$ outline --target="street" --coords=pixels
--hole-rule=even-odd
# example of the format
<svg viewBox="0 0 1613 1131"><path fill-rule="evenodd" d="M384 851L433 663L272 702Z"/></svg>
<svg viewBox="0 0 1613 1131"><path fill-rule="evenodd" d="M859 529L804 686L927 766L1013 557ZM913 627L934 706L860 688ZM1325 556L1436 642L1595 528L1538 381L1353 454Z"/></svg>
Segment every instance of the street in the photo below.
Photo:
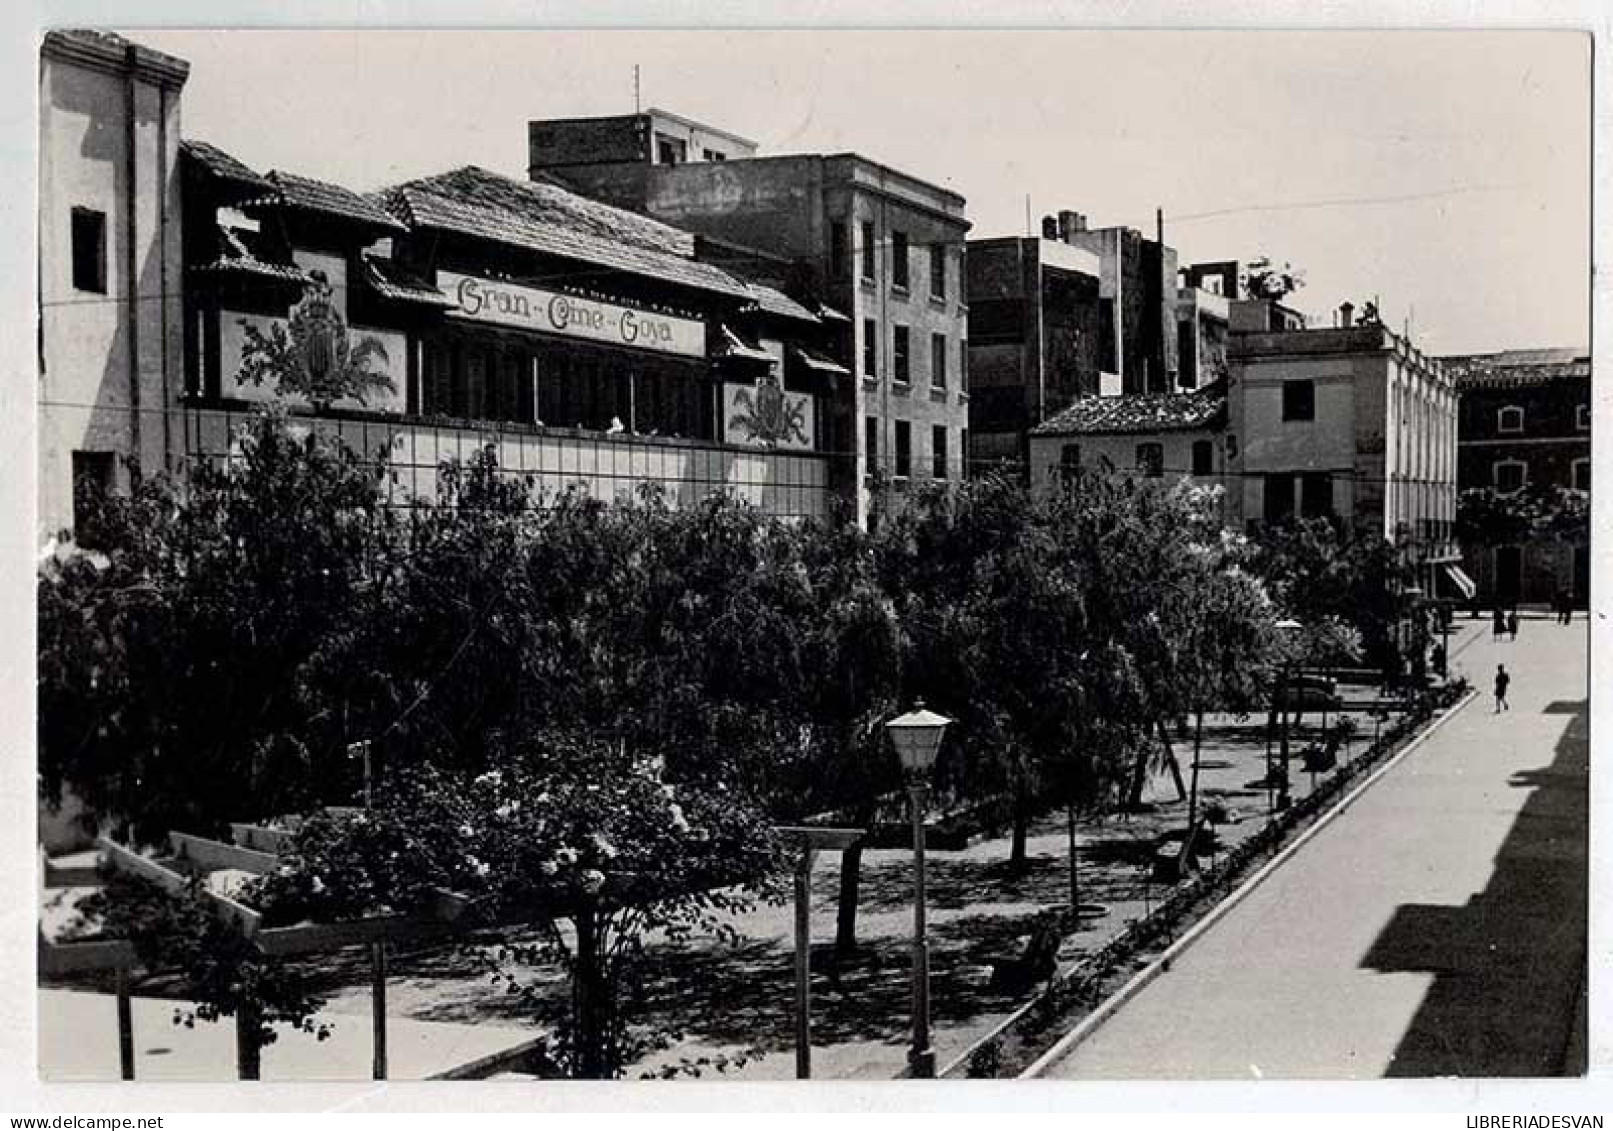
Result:
<svg viewBox="0 0 1613 1131"><path fill-rule="evenodd" d="M1480 693L1214 925L1163 973L1043 1075L1073 1079L1170 1078L1359 1078L1442 1076L1545 1076L1583 1072L1587 891L1588 783L1586 625L1562 627L1544 618L1523 620L1517 641L1494 641L1484 632L1454 659ZM1511 710L1497 715L1491 690L1497 662L1512 672Z"/></svg>

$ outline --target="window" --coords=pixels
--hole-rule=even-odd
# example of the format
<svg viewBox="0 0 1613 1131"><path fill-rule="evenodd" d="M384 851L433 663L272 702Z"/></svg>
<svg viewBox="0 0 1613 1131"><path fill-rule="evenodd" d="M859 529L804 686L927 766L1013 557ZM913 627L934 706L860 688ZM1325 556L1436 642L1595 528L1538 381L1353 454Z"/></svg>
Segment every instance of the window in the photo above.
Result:
<svg viewBox="0 0 1613 1131"><path fill-rule="evenodd" d="M861 275L863 279L872 281L876 276L876 258L875 227L873 223L864 221L861 225Z"/></svg>
<svg viewBox="0 0 1613 1131"><path fill-rule="evenodd" d="M906 478L911 475L911 422L898 420L894 422L895 438L895 477Z"/></svg>
<svg viewBox="0 0 1613 1131"><path fill-rule="evenodd" d="M1066 443L1061 446L1059 468L1060 477L1066 481L1072 480L1078 473L1081 463L1081 449L1078 443Z"/></svg>
<svg viewBox="0 0 1613 1131"><path fill-rule="evenodd" d="M106 238L106 220L103 212L82 208L73 208L71 215L72 269L73 286L76 290L105 294L107 289Z"/></svg>
<svg viewBox="0 0 1613 1131"><path fill-rule="evenodd" d="M869 416L865 418L865 445L864 449L866 468L866 473L871 475L879 469L879 421L877 417Z"/></svg>
<svg viewBox="0 0 1613 1131"><path fill-rule="evenodd" d="M99 540L94 525L93 517L98 501L111 493L114 487L114 456L112 452L90 451L75 451L71 454L73 533L76 543L87 548L94 548Z"/></svg>
<svg viewBox="0 0 1613 1131"><path fill-rule="evenodd" d="M726 160L726 154L722 152L707 148L703 150L704 160L710 162L718 162Z"/></svg>
<svg viewBox="0 0 1613 1131"><path fill-rule="evenodd" d="M930 250L930 294L932 298L944 300L946 293L946 248L942 245L933 245Z"/></svg>
<svg viewBox="0 0 1613 1131"><path fill-rule="evenodd" d="M847 269L848 249L847 243L848 235L846 224L842 221L832 221L830 231L830 275L837 280L841 279Z"/></svg>
<svg viewBox="0 0 1613 1131"><path fill-rule="evenodd" d="M905 384L910 381L910 332L908 327L899 325L893 327L893 381Z"/></svg>
<svg viewBox="0 0 1613 1131"><path fill-rule="evenodd" d="M932 475L934 479L945 480L948 476L947 428L943 425L934 425L932 429Z"/></svg>
<svg viewBox="0 0 1613 1131"><path fill-rule="evenodd" d="M1516 459L1502 459L1494 462L1492 466L1492 482L1496 489L1505 492L1517 491L1527 483L1527 462Z"/></svg>
<svg viewBox="0 0 1613 1131"><path fill-rule="evenodd" d="M1213 474L1213 442L1209 440L1197 440L1192 443L1192 474L1196 476L1207 476Z"/></svg>
<svg viewBox="0 0 1613 1131"><path fill-rule="evenodd" d="M931 337L931 384L933 389L945 391L947 387L947 340L945 334L935 332Z"/></svg>
<svg viewBox="0 0 1613 1131"><path fill-rule="evenodd" d="M1282 384L1282 420L1287 421L1312 421L1315 416L1315 386L1312 380L1288 380Z"/></svg>
<svg viewBox="0 0 1613 1131"><path fill-rule="evenodd" d="M1499 410L1497 420L1497 431L1503 433L1520 433L1524 431L1524 409L1518 406L1506 406Z"/></svg>
<svg viewBox="0 0 1613 1131"><path fill-rule="evenodd" d="M1589 491L1591 487L1591 469L1590 460L1585 458L1574 459L1572 466L1572 485L1575 490Z"/></svg>
<svg viewBox="0 0 1613 1131"><path fill-rule="evenodd" d="M875 379L878 375L878 350L879 340L877 322L872 319L865 319L863 323L862 362L862 371L865 378Z"/></svg>
<svg viewBox="0 0 1613 1131"><path fill-rule="evenodd" d="M1591 424L1591 406L1587 404L1581 404L1576 407L1576 428L1581 431L1589 431Z"/></svg>
<svg viewBox="0 0 1613 1131"><path fill-rule="evenodd" d="M968 427L960 430L960 478L967 478L970 459L970 436Z"/></svg>
<svg viewBox="0 0 1613 1131"><path fill-rule="evenodd" d="M891 235L892 257L892 283L893 287L905 290L909 287L909 252L908 239L905 232L893 231Z"/></svg>
<svg viewBox="0 0 1613 1131"><path fill-rule="evenodd" d="M968 378L969 374L969 363L968 340L960 340L959 347L959 383L960 393L967 395L969 388Z"/></svg>
<svg viewBox="0 0 1613 1131"><path fill-rule="evenodd" d="M1292 516L1295 509L1295 476L1290 473L1266 474L1263 484L1263 516L1266 523L1270 524L1279 523Z"/></svg>
<svg viewBox="0 0 1613 1131"><path fill-rule="evenodd" d="M1332 475L1326 472L1305 472L1301 477L1301 512L1306 517L1318 517L1332 514Z"/></svg>
<svg viewBox="0 0 1613 1131"><path fill-rule="evenodd" d="M665 165L674 165L684 163L687 158L687 146L683 140L671 138L656 134L656 159L658 164Z"/></svg>
<svg viewBox="0 0 1613 1131"><path fill-rule="evenodd" d="M1137 445L1135 452L1135 466L1140 473L1149 478L1160 477L1164 474L1163 444L1155 442L1145 442Z"/></svg>

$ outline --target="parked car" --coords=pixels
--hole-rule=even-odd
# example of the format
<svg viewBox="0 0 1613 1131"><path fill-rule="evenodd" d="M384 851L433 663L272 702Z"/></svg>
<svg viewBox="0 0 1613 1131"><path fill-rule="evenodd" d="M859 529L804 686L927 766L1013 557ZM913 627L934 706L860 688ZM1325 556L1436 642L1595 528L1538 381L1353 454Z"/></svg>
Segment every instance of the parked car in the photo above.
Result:
<svg viewBox="0 0 1613 1131"><path fill-rule="evenodd" d="M1342 699L1337 693L1337 684L1333 679L1312 675L1292 675L1286 682L1286 694L1282 701L1286 705L1291 705L1303 710L1338 710L1342 708Z"/></svg>

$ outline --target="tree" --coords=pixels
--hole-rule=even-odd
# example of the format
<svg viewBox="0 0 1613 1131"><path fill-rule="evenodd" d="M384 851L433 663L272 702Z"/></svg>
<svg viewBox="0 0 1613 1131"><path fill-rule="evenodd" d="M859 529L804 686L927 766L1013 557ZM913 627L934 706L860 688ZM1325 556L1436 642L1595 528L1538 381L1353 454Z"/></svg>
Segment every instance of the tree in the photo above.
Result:
<svg viewBox="0 0 1613 1131"><path fill-rule="evenodd" d="M278 396L303 398L317 411L327 410L335 401L350 398L363 404L370 393L396 391L388 373L374 368L375 362L387 363L386 350L377 338L366 336L353 342L324 272L315 270L303 299L294 306L286 323L272 322L267 333L245 319L240 320L244 336L240 380L255 386L272 383Z"/></svg>
<svg viewBox="0 0 1613 1131"><path fill-rule="evenodd" d="M1372 529L1353 526L1335 518L1313 517L1262 526L1253 539L1250 569L1264 581L1275 604L1310 630L1308 661L1322 666L1348 662L1363 655L1368 662L1387 671L1398 670L1403 661L1399 627L1411 610L1407 593L1415 582L1415 572L1400 549ZM1340 631L1341 626L1354 630L1354 634Z"/></svg>
<svg viewBox="0 0 1613 1131"><path fill-rule="evenodd" d="M631 1008L649 933L680 939L698 930L732 938L731 916L750 907L756 883L777 872L781 863L760 804L738 783L687 783L670 778L655 759L640 757L615 741L548 734L512 742L500 766L473 776L422 765L390 776L371 810L361 814L315 817L300 830L295 849L264 887L263 899L284 914L334 922L384 909L418 912L444 887L469 899L468 922L504 939L490 959L492 973L511 993L536 1006L543 979L536 968L559 964L571 978L570 1002L545 1051L554 1070L577 1079L609 1079L667 1037L634 1029ZM510 943L510 934L525 923L538 929L538 943Z"/></svg>
<svg viewBox="0 0 1613 1131"><path fill-rule="evenodd" d="M1280 302L1305 285L1304 273L1285 261L1278 266L1269 256L1263 255L1247 263L1243 273L1242 284L1244 293L1251 298Z"/></svg>
<svg viewBox="0 0 1613 1131"><path fill-rule="evenodd" d="M158 842L171 828L216 835L232 820L290 811L330 797L346 773L340 704L352 671L332 662L331 652L372 613L396 521L379 497L381 468L319 432L292 428L281 414L269 411L244 423L228 460L191 464L182 480L160 475L143 481L132 497L102 499L96 521L103 567L84 555L62 570L42 572L38 585L40 776L44 798L55 802L67 786L88 805L92 820L123 826L140 842Z"/></svg>
<svg viewBox="0 0 1613 1131"><path fill-rule="evenodd" d="M1576 545L1585 545L1589 536L1589 492L1547 483L1531 483L1519 490L1502 491L1492 487L1471 488L1461 492L1458 498L1456 529L1458 539L1465 544L1487 547L1518 544L1537 539L1549 539Z"/></svg>

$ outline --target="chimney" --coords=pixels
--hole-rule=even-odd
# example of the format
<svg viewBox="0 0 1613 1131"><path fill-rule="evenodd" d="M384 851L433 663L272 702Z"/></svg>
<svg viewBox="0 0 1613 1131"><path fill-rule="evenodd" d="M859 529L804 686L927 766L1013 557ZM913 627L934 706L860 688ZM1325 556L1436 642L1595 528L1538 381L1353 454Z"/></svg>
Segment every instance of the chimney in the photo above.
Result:
<svg viewBox="0 0 1613 1131"><path fill-rule="evenodd" d="M1054 217L1050 215L1042 218L1042 238L1052 241L1056 241L1060 239L1059 221Z"/></svg>
<svg viewBox="0 0 1613 1131"><path fill-rule="evenodd" d="M1353 324L1354 305L1350 301L1345 301L1338 309L1339 311L1340 323L1343 328L1351 328Z"/></svg>
<svg viewBox="0 0 1613 1131"><path fill-rule="evenodd" d="M1080 213L1068 210L1061 210L1058 214L1057 220L1058 228L1058 237L1062 242L1070 243L1072 235L1086 231L1086 217Z"/></svg>

